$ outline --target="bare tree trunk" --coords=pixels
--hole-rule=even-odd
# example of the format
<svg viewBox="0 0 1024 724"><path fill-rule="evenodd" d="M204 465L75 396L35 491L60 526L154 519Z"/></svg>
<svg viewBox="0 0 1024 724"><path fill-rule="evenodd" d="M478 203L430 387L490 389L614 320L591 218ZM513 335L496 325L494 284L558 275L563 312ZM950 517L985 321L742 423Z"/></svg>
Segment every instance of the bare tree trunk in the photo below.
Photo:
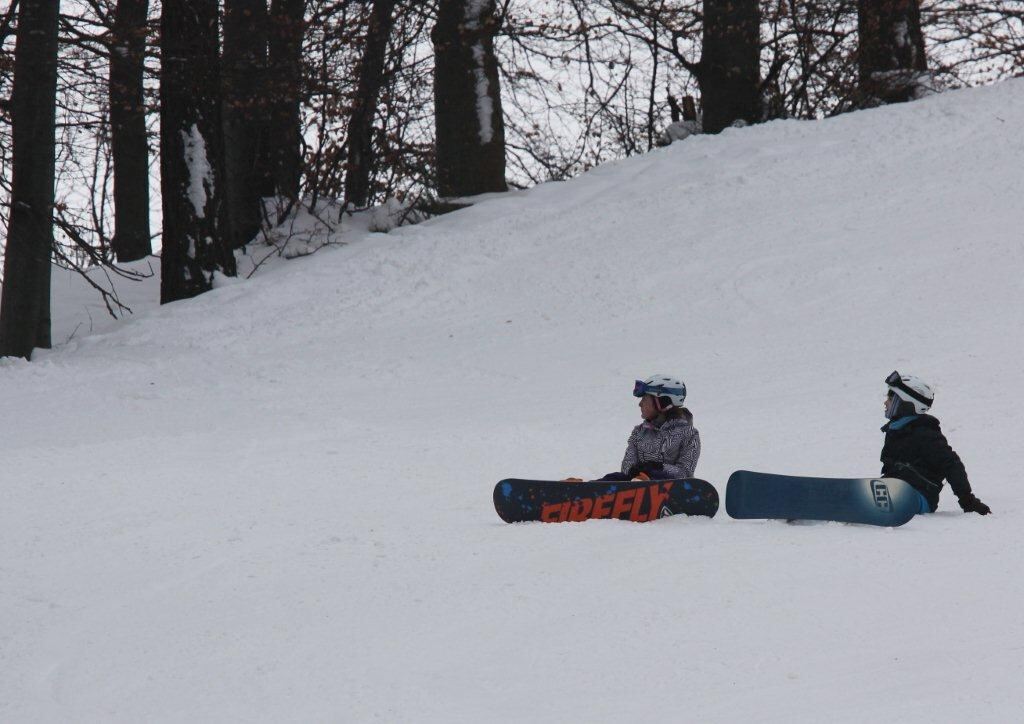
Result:
<svg viewBox="0 0 1024 724"><path fill-rule="evenodd" d="M21 0L15 53L11 111L13 168L10 216L5 256L3 289L0 298L0 356L17 356L30 359L34 347L47 348L51 346L50 302L50 261L53 243L53 226L55 143L55 106L57 69L59 0Z"/></svg>
<svg viewBox="0 0 1024 724"><path fill-rule="evenodd" d="M269 25L269 94L273 101L270 114L271 124L269 136L271 140L270 163L274 188L277 194L295 200L299 195L302 161L301 116L300 111L302 74L301 69L302 46L305 29L305 0L272 0Z"/></svg>
<svg viewBox="0 0 1024 724"><path fill-rule="evenodd" d="M161 186L163 205L163 242L161 284L161 304L197 295L211 289L214 271L234 276L235 268L224 221L223 156L218 51L218 0L191 0L187 2L164 2L161 23L162 57L161 86Z"/></svg>
<svg viewBox="0 0 1024 724"><path fill-rule="evenodd" d="M918 90L921 75L928 69L921 25L919 0L858 0L858 29L859 43L858 56L859 88L862 99L861 105L867 106L912 100Z"/></svg>
<svg viewBox="0 0 1024 724"><path fill-rule="evenodd" d="M370 179L373 163L372 131L380 91L384 81L383 75L387 49L394 18L395 0L375 0L372 8L360 70L352 114L348 128L348 147L345 192L345 201L357 207L367 206L370 194Z"/></svg>
<svg viewBox="0 0 1024 724"><path fill-rule="evenodd" d="M149 199L149 155L143 87L144 57L148 10L148 0L118 0L110 49L109 94L113 172L115 229L112 246L118 262L136 261L152 253Z"/></svg>
<svg viewBox="0 0 1024 724"><path fill-rule="evenodd" d="M227 215L232 248L240 248L250 241L260 230L262 215L262 195L273 195L262 177L266 171L261 155L266 153L266 117L269 110L269 100L266 90L267 52L267 0L224 0L224 40L222 74L224 102L223 111L225 154L225 182Z"/></svg>
<svg viewBox="0 0 1024 724"><path fill-rule="evenodd" d="M435 53L435 98L437 182L440 195L449 197L507 190L504 127L497 63L492 42L498 29L495 0L441 0L432 37Z"/></svg>
<svg viewBox="0 0 1024 724"><path fill-rule="evenodd" d="M703 105L702 125L704 133L717 133L738 121L753 123L761 119L760 86L760 12L758 0L706 0L704 4L704 31L702 57L699 66L698 80L701 90Z"/></svg>

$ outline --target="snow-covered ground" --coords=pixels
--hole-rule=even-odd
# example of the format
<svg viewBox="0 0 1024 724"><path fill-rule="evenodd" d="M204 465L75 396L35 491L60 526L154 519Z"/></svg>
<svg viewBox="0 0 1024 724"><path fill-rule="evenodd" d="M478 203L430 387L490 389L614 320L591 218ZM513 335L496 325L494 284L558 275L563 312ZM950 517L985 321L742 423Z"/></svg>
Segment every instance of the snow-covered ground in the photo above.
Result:
<svg viewBox="0 0 1024 724"><path fill-rule="evenodd" d="M128 322L79 328L71 342L31 362L0 362L0 721L1018 721L1024 706L1024 518L1019 493L1024 324L1024 80L813 123L781 122L699 138L596 170L577 180L492 199L461 212L384 235L350 234L351 244L263 267L252 279L157 309L155 278L130 292L136 313ZM947 489L938 512L893 530L844 525L671 518L655 523L503 524L492 511L492 485L502 477L593 476L617 468L628 432L639 418L631 382L655 371L683 376L704 446L697 474L721 486L735 468L844 477L877 473L885 375L895 368L924 377L939 388L935 412L993 516L964 516ZM58 342L68 337L87 304L66 279L55 288Z"/></svg>

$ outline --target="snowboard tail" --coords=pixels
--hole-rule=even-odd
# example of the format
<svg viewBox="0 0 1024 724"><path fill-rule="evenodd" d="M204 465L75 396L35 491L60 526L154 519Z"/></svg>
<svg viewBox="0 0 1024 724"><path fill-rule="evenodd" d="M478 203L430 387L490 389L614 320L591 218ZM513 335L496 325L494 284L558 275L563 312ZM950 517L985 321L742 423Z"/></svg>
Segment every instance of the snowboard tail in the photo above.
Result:
<svg viewBox="0 0 1024 724"><path fill-rule="evenodd" d="M571 522L602 518L616 519L643 522L679 514L714 516L719 506L719 497L716 489L708 482L694 478L658 481L594 481L579 483L509 479L500 481L495 487L493 496L496 513L507 523L531 521L552 522Z"/></svg>
<svg viewBox="0 0 1024 724"><path fill-rule="evenodd" d="M904 525L920 510L920 494L905 481L894 478L874 478L852 479L802 477L743 471L736 471L729 478L726 491L726 511L732 518L755 519L821 520L893 527Z"/></svg>

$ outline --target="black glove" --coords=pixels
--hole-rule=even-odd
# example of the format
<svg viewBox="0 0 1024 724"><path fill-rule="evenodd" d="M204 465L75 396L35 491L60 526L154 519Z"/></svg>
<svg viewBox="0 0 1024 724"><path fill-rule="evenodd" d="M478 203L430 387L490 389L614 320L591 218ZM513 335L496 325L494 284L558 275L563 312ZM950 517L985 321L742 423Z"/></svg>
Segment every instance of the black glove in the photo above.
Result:
<svg viewBox="0 0 1024 724"><path fill-rule="evenodd" d="M643 463L639 462L630 467L625 474L631 479L635 477L642 472L652 478L656 475L662 475L664 472L663 464L659 462L650 461Z"/></svg>
<svg viewBox="0 0 1024 724"><path fill-rule="evenodd" d="M982 515L988 515L992 510L972 493L967 493L958 499L960 506L965 513L973 512Z"/></svg>

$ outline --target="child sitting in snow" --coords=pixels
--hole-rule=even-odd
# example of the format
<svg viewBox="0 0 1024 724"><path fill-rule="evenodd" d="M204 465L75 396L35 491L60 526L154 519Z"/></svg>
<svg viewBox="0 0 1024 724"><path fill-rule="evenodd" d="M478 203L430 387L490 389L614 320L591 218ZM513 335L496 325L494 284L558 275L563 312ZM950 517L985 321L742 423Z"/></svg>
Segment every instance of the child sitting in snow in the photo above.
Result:
<svg viewBox="0 0 1024 724"><path fill-rule="evenodd" d="M681 380L663 375L654 375L635 382L633 395L641 399L639 405L643 422L634 428L629 438L620 471L606 475L601 480L660 480L693 477L701 449L699 432L693 425L693 415L683 404L686 393L686 386ZM583 482L578 478L568 478L567 482Z"/></svg>
<svg viewBox="0 0 1024 724"><path fill-rule="evenodd" d="M921 495L921 513L935 512L937 505L944 478L948 481L963 511L987 515L991 510L973 494L963 463L942 434L938 419L924 413L933 405L934 395L931 386L916 377L894 371L886 379L888 392L885 403L885 413L889 421L882 429L886 436L881 454L882 474L904 480L914 487Z"/></svg>

